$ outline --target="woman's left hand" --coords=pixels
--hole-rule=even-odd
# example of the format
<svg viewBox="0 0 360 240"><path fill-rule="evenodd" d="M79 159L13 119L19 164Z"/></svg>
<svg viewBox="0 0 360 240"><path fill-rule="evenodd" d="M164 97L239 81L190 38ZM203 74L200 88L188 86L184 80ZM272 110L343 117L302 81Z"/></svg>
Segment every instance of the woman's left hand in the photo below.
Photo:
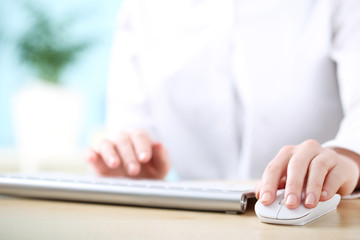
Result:
<svg viewBox="0 0 360 240"><path fill-rule="evenodd" d="M328 200L336 193L343 195L351 194L359 184L360 160L360 156L353 152L345 149L337 148L332 149L328 148L323 148L319 143L314 140L308 140L298 145L283 147L272 161L268 165L265 170L261 181L257 184L256 191L257 198L265 205L270 205L275 200L277 188L285 188L285 204L290 209L294 209L298 207L302 200L302 194L304 190L304 204L306 208L315 208L319 202Z"/></svg>

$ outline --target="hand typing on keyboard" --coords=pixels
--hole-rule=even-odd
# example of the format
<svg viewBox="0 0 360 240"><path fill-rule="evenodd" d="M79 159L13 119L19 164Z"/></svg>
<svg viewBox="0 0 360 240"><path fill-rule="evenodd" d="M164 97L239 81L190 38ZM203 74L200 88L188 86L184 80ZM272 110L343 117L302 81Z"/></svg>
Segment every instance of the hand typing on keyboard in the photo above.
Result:
<svg viewBox="0 0 360 240"><path fill-rule="evenodd" d="M87 153L86 159L94 168L99 175L106 176L119 176L135 178L142 178L161 179L165 177L169 171L170 163L167 152L161 143L155 143L145 131L141 130L139 130L129 133L122 132L115 141L104 139L99 145L98 149L89 149Z"/></svg>

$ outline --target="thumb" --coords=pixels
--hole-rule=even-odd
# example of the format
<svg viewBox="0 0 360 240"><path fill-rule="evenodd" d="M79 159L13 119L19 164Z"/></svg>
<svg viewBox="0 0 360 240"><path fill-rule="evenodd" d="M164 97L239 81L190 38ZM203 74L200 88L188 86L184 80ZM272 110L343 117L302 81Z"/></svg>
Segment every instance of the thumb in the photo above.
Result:
<svg viewBox="0 0 360 240"><path fill-rule="evenodd" d="M168 153L161 143L157 142L152 145L152 158L150 162L148 163L151 163L151 170L149 169L153 178L157 178L160 179L165 178L170 168L170 161Z"/></svg>

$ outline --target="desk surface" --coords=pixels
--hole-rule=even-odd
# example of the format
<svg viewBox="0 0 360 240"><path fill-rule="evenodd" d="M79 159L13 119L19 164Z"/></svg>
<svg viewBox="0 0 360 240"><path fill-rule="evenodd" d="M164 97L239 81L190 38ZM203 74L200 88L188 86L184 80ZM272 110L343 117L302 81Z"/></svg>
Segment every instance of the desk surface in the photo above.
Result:
<svg viewBox="0 0 360 240"><path fill-rule="evenodd" d="M253 208L248 209L246 213L241 215L190 211L172 210L97 204L53 201L4 197L0 197L0 239L4 240L11 239L53 239L127 239L204 239L208 240L215 239L245 239L240 236L253 240L263 239L360 239L360 199L352 200L342 200L337 211L332 212L311 223L304 226L284 226L259 223L258 219L255 214Z"/></svg>

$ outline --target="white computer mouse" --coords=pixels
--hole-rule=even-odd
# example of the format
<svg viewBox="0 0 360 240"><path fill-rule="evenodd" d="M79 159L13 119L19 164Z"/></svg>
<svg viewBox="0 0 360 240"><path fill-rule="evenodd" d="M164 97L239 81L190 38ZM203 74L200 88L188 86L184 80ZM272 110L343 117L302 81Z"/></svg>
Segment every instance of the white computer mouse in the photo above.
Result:
<svg viewBox="0 0 360 240"><path fill-rule="evenodd" d="M324 202L320 202L314 209L309 209L304 206L302 202L298 208L291 210L287 208L284 202L284 190L278 190L276 199L272 205L265 206L258 201L255 205L255 210L256 214L259 218L260 222L277 224L290 225L304 225L336 209L339 203L341 198L339 194L335 194L332 198Z"/></svg>

